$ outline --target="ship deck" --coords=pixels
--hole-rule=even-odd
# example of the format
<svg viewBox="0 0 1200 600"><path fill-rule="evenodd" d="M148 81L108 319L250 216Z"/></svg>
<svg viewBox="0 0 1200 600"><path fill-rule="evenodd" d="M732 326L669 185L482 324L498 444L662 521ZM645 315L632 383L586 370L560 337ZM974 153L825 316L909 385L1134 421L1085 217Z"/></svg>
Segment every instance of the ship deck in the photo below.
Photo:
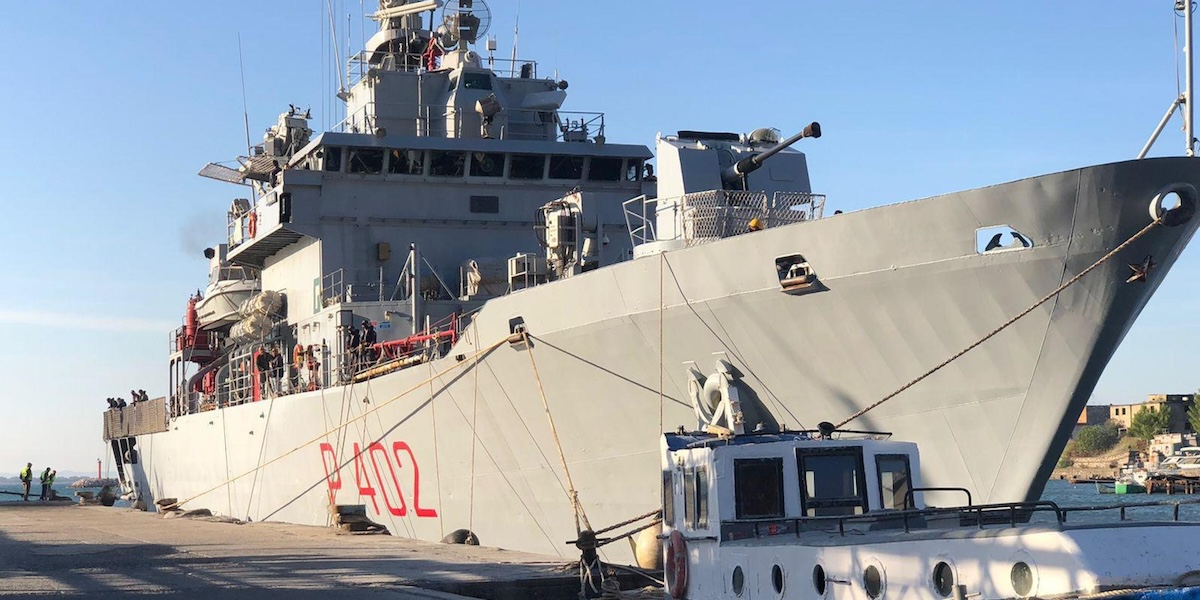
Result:
<svg viewBox="0 0 1200 600"><path fill-rule="evenodd" d="M193 519L164 519L156 514L127 509L30 502L0 502L0 597L29 595L129 597L151 594L208 599L240 597L299 599L338 596L438 599L485 598L575 598L579 588L576 569L559 558L481 547L430 543L383 535L355 535L328 528L272 523L235 523Z"/></svg>

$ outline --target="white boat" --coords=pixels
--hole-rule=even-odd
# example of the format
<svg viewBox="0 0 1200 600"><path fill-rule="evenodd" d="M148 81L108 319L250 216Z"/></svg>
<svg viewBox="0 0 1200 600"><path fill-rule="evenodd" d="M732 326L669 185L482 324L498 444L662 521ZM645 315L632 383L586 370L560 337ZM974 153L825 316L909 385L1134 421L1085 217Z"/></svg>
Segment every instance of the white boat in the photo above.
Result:
<svg viewBox="0 0 1200 600"><path fill-rule="evenodd" d="M203 293L199 295L195 306L199 325L203 328L213 331L222 331L240 320L239 307L261 290L261 283L258 269L230 262L227 257L228 245L220 244L213 248L206 249L205 254L210 260L209 282Z"/></svg>
<svg viewBox="0 0 1200 600"><path fill-rule="evenodd" d="M974 504L968 490L959 487L964 504L938 508L926 504L917 445L885 439L887 434L835 431L831 424L819 431L740 435L681 433L664 435L661 442L664 494L665 579L670 597L697 600L744 598L793 598L917 600L1080 597L1100 593L1170 589L1200 584L1200 555L1189 551L1200 532L1200 522L1180 521L1178 506L1200 500L1072 509L1047 501ZM1200 590L1191 589L1173 597L1196 597ZM1087 523L1074 524L1085 513L1092 516ZM1108 517L1108 523L1096 523L1097 513Z"/></svg>

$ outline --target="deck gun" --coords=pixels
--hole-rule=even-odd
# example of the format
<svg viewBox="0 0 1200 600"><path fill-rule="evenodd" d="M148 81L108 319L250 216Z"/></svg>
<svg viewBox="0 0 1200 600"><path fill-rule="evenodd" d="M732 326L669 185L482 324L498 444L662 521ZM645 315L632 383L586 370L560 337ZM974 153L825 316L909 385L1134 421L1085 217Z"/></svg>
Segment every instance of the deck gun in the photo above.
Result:
<svg viewBox="0 0 1200 600"><path fill-rule="evenodd" d="M722 172L722 180L728 184L735 184L744 181L745 176L761 167L765 160L802 139L808 137L817 138L821 137L821 130L818 122L813 122L801 131L763 152L742 159Z"/></svg>

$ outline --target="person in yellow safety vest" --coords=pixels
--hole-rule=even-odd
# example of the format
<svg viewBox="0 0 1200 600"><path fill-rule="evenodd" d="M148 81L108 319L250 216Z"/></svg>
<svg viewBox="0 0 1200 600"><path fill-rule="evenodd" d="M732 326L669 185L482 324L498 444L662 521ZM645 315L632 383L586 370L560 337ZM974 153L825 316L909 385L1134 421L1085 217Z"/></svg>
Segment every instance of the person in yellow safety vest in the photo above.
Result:
<svg viewBox="0 0 1200 600"><path fill-rule="evenodd" d="M46 487L47 487L47 495L46 500L53 500L55 495L53 489L54 482L56 477L56 470L51 470L48 479Z"/></svg>
<svg viewBox="0 0 1200 600"><path fill-rule="evenodd" d="M49 484L48 482L51 470L48 466L41 474L39 478L41 485L41 492L38 500L46 500L49 492Z"/></svg>
<svg viewBox="0 0 1200 600"><path fill-rule="evenodd" d="M27 466L21 470L19 476L22 483L23 491L23 500L27 502L32 479L32 463L27 463Z"/></svg>

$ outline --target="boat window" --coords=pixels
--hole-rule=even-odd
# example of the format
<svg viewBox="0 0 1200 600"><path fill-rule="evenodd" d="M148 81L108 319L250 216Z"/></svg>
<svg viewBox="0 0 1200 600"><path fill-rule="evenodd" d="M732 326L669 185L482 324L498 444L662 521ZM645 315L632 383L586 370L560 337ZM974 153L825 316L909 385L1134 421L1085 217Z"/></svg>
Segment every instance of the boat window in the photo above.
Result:
<svg viewBox="0 0 1200 600"><path fill-rule="evenodd" d="M639 180L643 170L643 161L638 159L629 159L626 164L624 180L628 182L635 182Z"/></svg>
<svg viewBox="0 0 1200 600"><path fill-rule="evenodd" d="M695 518L696 513L694 499L696 490L694 469L688 468L683 470L684 484L684 517L685 523L689 528L694 528Z"/></svg>
<svg viewBox="0 0 1200 600"><path fill-rule="evenodd" d="M581 179L583 170L584 157L578 156L552 155L550 158L549 179Z"/></svg>
<svg viewBox="0 0 1200 600"><path fill-rule="evenodd" d="M708 492L707 469L703 465L692 469L684 469L684 495L685 521L687 528L694 529L708 529Z"/></svg>
<svg viewBox="0 0 1200 600"><path fill-rule="evenodd" d="M350 148L347 164L347 172L354 173L377 174L382 173L383 165L384 153L382 149L369 148Z"/></svg>
<svg viewBox="0 0 1200 600"><path fill-rule="evenodd" d="M622 177L622 158L596 157L591 157L588 175L588 180L593 181L620 181Z"/></svg>
<svg viewBox="0 0 1200 600"><path fill-rule="evenodd" d="M323 170L327 172L339 172L341 169L341 147L326 147L322 150L323 160Z"/></svg>
<svg viewBox="0 0 1200 600"><path fill-rule="evenodd" d="M470 175L478 177L503 177L505 155L502 153L491 153L475 152L471 154L471 160Z"/></svg>
<svg viewBox="0 0 1200 600"><path fill-rule="evenodd" d="M465 153L452 151L443 151L435 150L431 152L430 164L431 162L430 173L433 176L444 177L460 177L464 175L465 159Z"/></svg>
<svg viewBox="0 0 1200 600"><path fill-rule="evenodd" d="M866 511L865 478L863 470L861 448L846 448L834 450L797 450L802 496L802 509L805 516L839 516L861 514Z"/></svg>
<svg viewBox="0 0 1200 600"><path fill-rule="evenodd" d="M734 461L734 475L736 519L782 518L784 514L783 464L782 458L763 458L759 459L739 459Z"/></svg>
<svg viewBox="0 0 1200 600"><path fill-rule="evenodd" d="M662 494L663 516L663 523L674 527L674 506L673 483L672 471L662 471Z"/></svg>
<svg viewBox="0 0 1200 600"><path fill-rule="evenodd" d="M878 455L876 459L881 500L880 507L884 509L898 509L902 510L908 508L908 496L911 486L910 466L908 456L902 455Z"/></svg>
<svg viewBox="0 0 1200 600"><path fill-rule="evenodd" d="M388 168L388 172L394 174L400 174L419 175L423 174L424 168L424 153L420 150L391 149L389 155Z"/></svg>
<svg viewBox="0 0 1200 600"><path fill-rule="evenodd" d="M510 158L510 170L509 175L511 179L534 180L543 179L545 167L545 155L512 154Z"/></svg>
<svg viewBox="0 0 1200 600"><path fill-rule="evenodd" d="M492 90L492 82L490 74L486 73L475 73L470 72L462 74L463 89Z"/></svg>

